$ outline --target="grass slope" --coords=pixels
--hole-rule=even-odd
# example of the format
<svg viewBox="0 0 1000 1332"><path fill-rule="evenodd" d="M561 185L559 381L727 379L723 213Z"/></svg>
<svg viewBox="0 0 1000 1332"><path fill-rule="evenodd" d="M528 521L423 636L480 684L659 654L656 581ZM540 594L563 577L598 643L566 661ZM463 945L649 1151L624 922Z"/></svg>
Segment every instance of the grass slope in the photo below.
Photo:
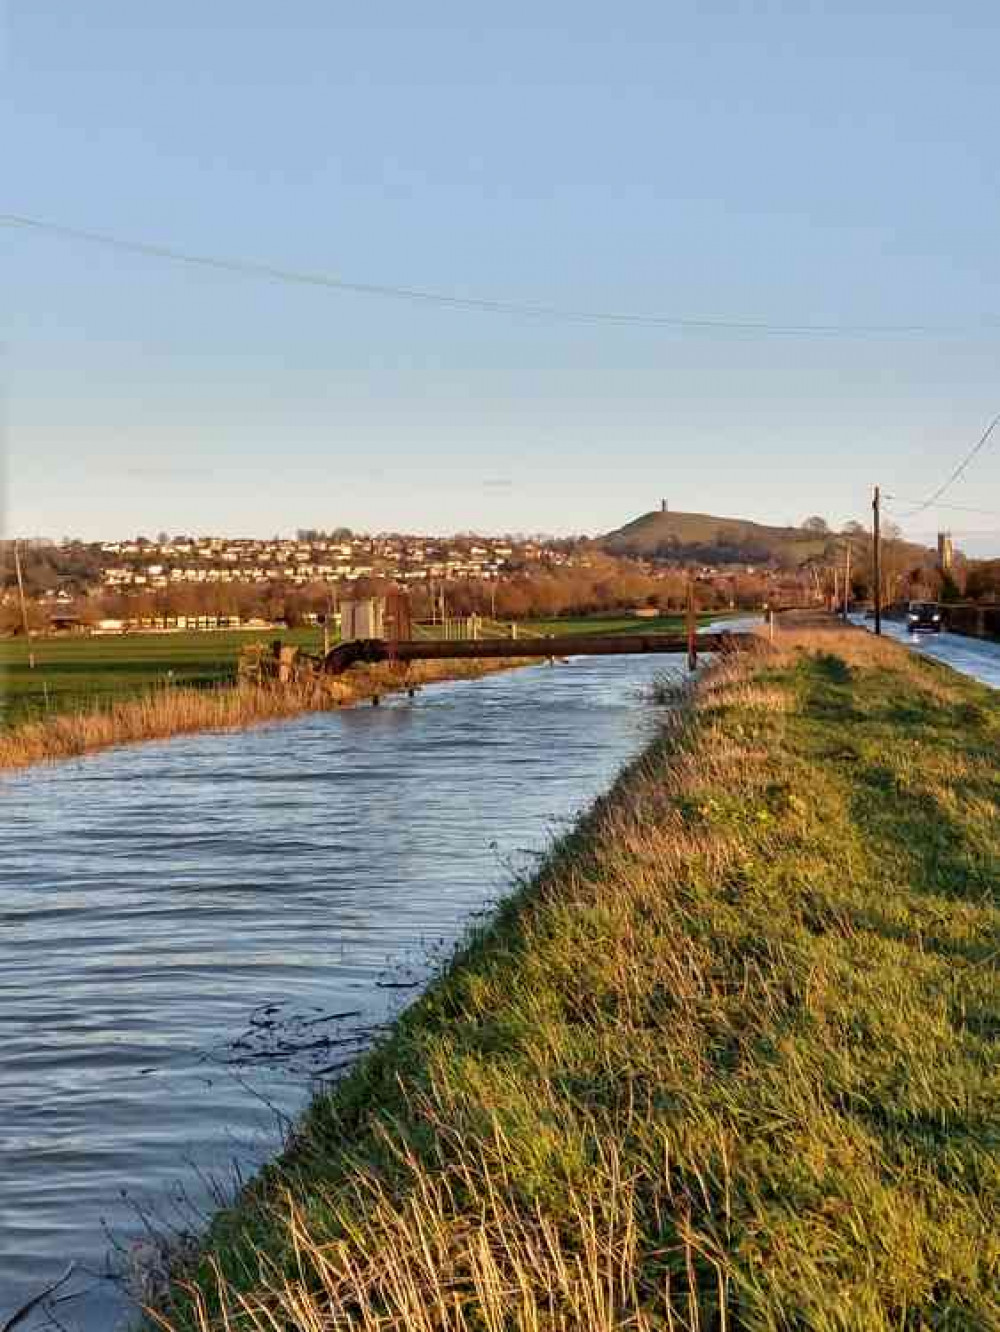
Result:
<svg viewBox="0 0 1000 1332"><path fill-rule="evenodd" d="M760 562L771 560L794 567L811 557L823 555L828 538L811 536L798 528L773 526L740 519L697 513L651 511L601 538L602 545L613 552L646 555L665 553L673 547L682 555L688 552L708 558L720 558L724 552L737 559Z"/></svg>
<svg viewBox="0 0 1000 1332"><path fill-rule="evenodd" d="M845 631L727 668L704 687L693 713L649 752L398 1025L392 1037L334 1092L315 1101L288 1154L216 1221L190 1298L179 1296L165 1324L180 1329L762 1329L983 1329L1000 1327L1000 981L998 695L871 637Z"/></svg>
<svg viewBox="0 0 1000 1332"><path fill-rule="evenodd" d="M797 568L809 559L817 558L838 545L836 536L812 536L799 528L767 525L746 520L697 513L652 511L599 539L601 545L612 553L649 557L654 556L702 560L711 563L734 562L773 563L786 568ZM927 548L907 542L895 542L893 548L898 559L911 565L925 563L931 555Z"/></svg>

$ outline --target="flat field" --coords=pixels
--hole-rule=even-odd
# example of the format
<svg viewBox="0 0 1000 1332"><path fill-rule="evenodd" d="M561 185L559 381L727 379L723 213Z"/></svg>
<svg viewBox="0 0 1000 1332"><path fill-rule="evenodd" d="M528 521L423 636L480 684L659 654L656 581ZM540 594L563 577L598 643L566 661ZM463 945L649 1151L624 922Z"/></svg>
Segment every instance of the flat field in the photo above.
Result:
<svg viewBox="0 0 1000 1332"><path fill-rule="evenodd" d="M601 634L675 633L684 630L685 616L676 614L663 614L655 617L643 618L625 615L596 615L581 617L561 617L546 619L531 619L520 622L523 628L538 633L557 635L590 633ZM698 617L699 625L703 627L710 622L726 618L726 612L702 613Z"/></svg>
<svg viewBox="0 0 1000 1332"><path fill-rule="evenodd" d="M258 629L241 631L159 633L43 638L34 640L36 669L29 669L27 646L23 639L0 640L0 727L13 725L48 714L88 710L101 703L138 694L169 684L193 685L219 683L235 679L237 658L243 645L279 638L317 651L321 645L321 630Z"/></svg>

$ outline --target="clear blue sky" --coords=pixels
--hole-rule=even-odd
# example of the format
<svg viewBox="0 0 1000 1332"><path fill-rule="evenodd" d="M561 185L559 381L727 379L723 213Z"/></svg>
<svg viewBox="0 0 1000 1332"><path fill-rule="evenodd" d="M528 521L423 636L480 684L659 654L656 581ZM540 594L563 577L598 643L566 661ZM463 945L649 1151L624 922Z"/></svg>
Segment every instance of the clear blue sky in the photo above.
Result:
<svg viewBox="0 0 1000 1332"><path fill-rule="evenodd" d="M8 0L7 65L12 95L1 209L185 249L376 282L533 303L772 323L917 324L943 330L920 336L770 338L537 320L423 306L193 270L22 231L2 230L8 370L8 527L23 533L98 535L157 530L264 533L344 523L362 529L604 531L667 498L673 507L781 520L866 517L870 482L917 499L935 487L1000 407L1000 180L998 166L1000 8L994 0L914 3L856 0L506 3L502 5L171 0ZM1000 511L1000 442L947 498ZM1000 518L953 513L948 522L1000 551ZM934 512L912 530L934 531Z"/></svg>

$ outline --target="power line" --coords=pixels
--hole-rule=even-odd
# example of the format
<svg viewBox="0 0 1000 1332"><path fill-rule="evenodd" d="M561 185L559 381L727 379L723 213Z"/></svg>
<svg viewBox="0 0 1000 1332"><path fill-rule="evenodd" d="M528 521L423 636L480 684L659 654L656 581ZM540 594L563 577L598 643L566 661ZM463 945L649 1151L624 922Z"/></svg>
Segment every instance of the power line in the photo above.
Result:
<svg viewBox="0 0 1000 1332"><path fill-rule="evenodd" d="M1000 527L984 527L980 528L956 529L950 528L948 534L954 538L959 539L973 539L993 537L1000 535Z"/></svg>
<svg viewBox="0 0 1000 1332"><path fill-rule="evenodd" d="M1000 518L1000 510L995 510L946 502L939 502L933 507L967 513ZM923 501L888 493L884 493L883 499L916 506L922 505Z"/></svg>
<svg viewBox="0 0 1000 1332"><path fill-rule="evenodd" d="M169 246L78 228L24 215L0 214L0 225L24 229L156 259L289 284L319 287L345 292L488 313L572 322L598 323L700 332L795 337L851 337L937 335L953 334L964 330L930 325L869 325L809 323L789 324L737 319L720 319L572 308L487 298L458 296L435 290L346 280L327 273L291 269L252 261L195 253ZM976 326L977 331L996 331L997 325L986 323Z"/></svg>
<svg viewBox="0 0 1000 1332"><path fill-rule="evenodd" d="M899 516L903 518L910 518L930 507L958 480L975 458L987 444L1000 421L1000 412L990 422L981 436L942 484L926 499L918 503L916 507Z"/></svg>

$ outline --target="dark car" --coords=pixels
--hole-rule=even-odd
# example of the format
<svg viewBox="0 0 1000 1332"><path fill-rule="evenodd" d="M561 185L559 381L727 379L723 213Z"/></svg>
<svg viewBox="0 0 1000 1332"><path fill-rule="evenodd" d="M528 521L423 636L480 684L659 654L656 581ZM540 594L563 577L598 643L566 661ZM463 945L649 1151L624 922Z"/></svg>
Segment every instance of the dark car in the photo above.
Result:
<svg viewBox="0 0 1000 1332"><path fill-rule="evenodd" d="M940 608L935 602L909 602L906 619L909 631L914 633L925 632L940 633L942 626L942 618Z"/></svg>

